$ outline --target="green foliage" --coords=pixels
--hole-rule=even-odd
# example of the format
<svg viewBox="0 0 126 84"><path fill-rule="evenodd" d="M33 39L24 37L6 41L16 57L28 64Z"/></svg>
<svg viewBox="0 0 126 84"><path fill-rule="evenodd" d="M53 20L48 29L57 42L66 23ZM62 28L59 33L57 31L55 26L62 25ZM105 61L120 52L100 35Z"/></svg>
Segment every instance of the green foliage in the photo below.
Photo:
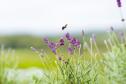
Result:
<svg viewBox="0 0 126 84"><path fill-rule="evenodd" d="M68 84L88 84L92 83L90 84L94 83L95 84L97 79L97 75L98 75L96 71L97 65L98 64L94 63L93 64L88 61L85 61L81 59L77 59L76 61L75 58L73 63L72 60L68 60L67 63L57 63L58 65L59 71L60 73L58 75L58 80L55 81L57 81L61 84L65 84L63 83Z"/></svg>
<svg viewBox="0 0 126 84"><path fill-rule="evenodd" d="M112 51L107 53L105 53L104 57L104 61L103 61L105 65L104 66L104 72L105 70L107 81L108 79L110 84L111 84L115 83L113 84L120 84L118 83L123 84L126 82L126 48L123 44L119 46L120 47L114 46L112 47Z"/></svg>
<svg viewBox="0 0 126 84"><path fill-rule="evenodd" d="M104 48L106 45L106 49L109 51L103 52L102 53L99 47L98 49L97 42L93 42L92 38L91 40L90 38L89 42L84 41L83 48L85 53L85 50L87 54L83 53L81 56L77 49L74 50L76 50L73 55L66 55L66 54L62 56L62 54L60 53L56 55L56 59L57 58L60 56L62 58L61 60L57 59L56 62L57 67L54 73L54 74L48 74L49 77L51 77L46 79L50 80L46 83L61 84L125 84L126 80L126 47L124 42L121 42L115 32L112 31L108 36L108 40L105 40L104 43L105 43ZM55 75L55 78L54 76Z"/></svg>
<svg viewBox="0 0 126 84"><path fill-rule="evenodd" d="M15 56L14 57L15 51L10 49L6 50L8 51L4 50L4 46L2 44L0 52L0 84L10 84L8 83L13 81L12 79L12 81L8 81L7 78L7 74L9 73L6 73L6 69L9 68L11 68L16 69L17 65L18 64ZM11 84L12 84L13 83L11 83Z"/></svg>

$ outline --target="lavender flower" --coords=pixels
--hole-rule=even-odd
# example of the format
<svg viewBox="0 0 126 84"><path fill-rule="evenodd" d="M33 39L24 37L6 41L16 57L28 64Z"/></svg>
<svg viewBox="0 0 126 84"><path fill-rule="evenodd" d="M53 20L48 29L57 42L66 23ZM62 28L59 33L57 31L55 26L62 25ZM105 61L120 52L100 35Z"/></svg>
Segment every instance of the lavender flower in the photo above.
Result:
<svg viewBox="0 0 126 84"><path fill-rule="evenodd" d="M49 41L48 46L52 51L55 55L56 53L56 43L52 42L50 42Z"/></svg>
<svg viewBox="0 0 126 84"><path fill-rule="evenodd" d="M118 7L122 7L121 0L117 0L117 3Z"/></svg>
<svg viewBox="0 0 126 84"><path fill-rule="evenodd" d="M56 53L56 49L59 48L59 47L64 45L64 38L62 37L59 41L59 42L54 43L56 42L51 42L47 39L49 38L44 38L44 41L55 55ZM66 38L69 42L71 44L74 46L79 48L80 46L80 41L75 38L74 38L71 36L70 35L68 32L65 37L66 37ZM72 48L68 48L68 52L70 52L72 54L73 53L73 49Z"/></svg>
<svg viewBox="0 0 126 84"><path fill-rule="evenodd" d="M60 47L61 46L64 45L64 39L62 37L59 42Z"/></svg>
<svg viewBox="0 0 126 84"><path fill-rule="evenodd" d="M72 38L70 42L73 46L74 45L76 44L76 39L74 38Z"/></svg>
<svg viewBox="0 0 126 84"><path fill-rule="evenodd" d="M73 54L74 49L70 47L68 47L68 52L69 54Z"/></svg>
<svg viewBox="0 0 126 84"><path fill-rule="evenodd" d="M66 36L67 39L70 43L71 44L74 46L79 47L80 45L80 41L75 38L69 35L71 34L67 33Z"/></svg>
<svg viewBox="0 0 126 84"><path fill-rule="evenodd" d="M80 46L80 41L76 39L76 43L75 46L79 48Z"/></svg>
<svg viewBox="0 0 126 84"><path fill-rule="evenodd" d="M45 38L43 39L46 44L50 43L49 42L48 38Z"/></svg>
<svg viewBox="0 0 126 84"><path fill-rule="evenodd" d="M66 36L67 40L71 40L72 37L71 37L69 33L67 33Z"/></svg>
<svg viewBox="0 0 126 84"><path fill-rule="evenodd" d="M49 48L55 48L56 46L57 45L53 42L49 42L48 45Z"/></svg>
<svg viewBox="0 0 126 84"><path fill-rule="evenodd" d="M56 53L56 49L61 46L64 45L64 39L62 37L59 42L55 43L56 42L51 42L47 39L49 38L44 38L44 41L55 55Z"/></svg>
<svg viewBox="0 0 126 84"><path fill-rule="evenodd" d="M70 42L73 46L79 47L80 43L80 41L75 38L72 38Z"/></svg>
<svg viewBox="0 0 126 84"><path fill-rule="evenodd" d="M55 55L56 53L56 48L51 48L52 51Z"/></svg>

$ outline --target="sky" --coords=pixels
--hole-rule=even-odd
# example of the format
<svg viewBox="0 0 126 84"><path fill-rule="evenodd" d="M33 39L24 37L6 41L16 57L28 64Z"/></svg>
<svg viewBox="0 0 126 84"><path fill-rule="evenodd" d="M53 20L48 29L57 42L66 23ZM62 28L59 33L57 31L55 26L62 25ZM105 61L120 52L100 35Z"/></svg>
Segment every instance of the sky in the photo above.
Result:
<svg viewBox="0 0 126 84"><path fill-rule="evenodd" d="M120 17L120 11L118 7L117 6L116 0L0 0L0 34L30 34L43 35L60 33L61 31L61 27L66 24L68 24L68 28L65 31L75 32L84 29L89 30L93 30L97 29L98 30L103 29L107 29L111 26L118 27L120 24L121 26ZM123 4L122 11L125 16L126 14L126 4L126 0L122 0L122 6Z"/></svg>

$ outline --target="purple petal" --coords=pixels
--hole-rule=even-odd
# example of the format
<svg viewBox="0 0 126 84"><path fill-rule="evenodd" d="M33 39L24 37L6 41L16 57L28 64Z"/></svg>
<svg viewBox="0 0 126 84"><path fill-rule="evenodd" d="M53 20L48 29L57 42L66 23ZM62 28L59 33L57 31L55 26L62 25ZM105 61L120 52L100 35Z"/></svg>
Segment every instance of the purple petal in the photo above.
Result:
<svg viewBox="0 0 126 84"><path fill-rule="evenodd" d="M56 53L56 49L55 48L51 48L52 51L55 55Z"/></svg>
<svg viewBox="0 0 126 84"><path fill-rule="evenodd" d="M50 43L49 42L48 38L45 38L43 39L46 44Z"/></svg>
<svg viewBox="0 0 126 84"><path fill-rule="evenodd" d="M73 50L74 52L73 48L69 47L68 48L68 53L73 54Z"/></svg>
<svg viewBox="0 0 126 84"><path fill-rule="evenodd" d="M71 37L69 33L67 33L66 36L67 40L71 40Z"/></svg>
<svg viewBox="0 0 126 84"><path fill-rule="evenodd" d="M60 42L60 46L64 45L64 40L65 39L61 38L59 44Z"/></svg>
<svg viewBox="0 0 126 84"><path fill-rule="evenodd" d="M118 7L122 7L121 0L117 0L117 3Z"/></svg>
<svg viewBox="0 0 126 84"><path fill-rule="evenodd" d="M53 42L49 42L48 45L49 48L55 48L56 46L57 45Z"/></svg>

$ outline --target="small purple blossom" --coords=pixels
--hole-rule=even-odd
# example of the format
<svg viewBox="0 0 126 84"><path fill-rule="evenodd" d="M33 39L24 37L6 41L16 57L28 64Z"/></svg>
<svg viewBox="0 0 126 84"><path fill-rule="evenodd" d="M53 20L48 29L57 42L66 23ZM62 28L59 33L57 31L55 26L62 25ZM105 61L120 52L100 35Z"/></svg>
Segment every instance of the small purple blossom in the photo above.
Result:
<svg viewBox="0 0 126 84"><path fill-rule="evenodd" d="M70 42L73 46L74 45L76 44L76 39L74 38L72 38Z"/></svg>
<svg viewBox="0 0 126 84"><path fill-rule="evenodd" d="M73 54L74 49L70 47L68 47L68 52L69 54Z"/></svg>
<svg viewBox="0 0 126 84"><path fill-rule="evenodd" d="M117 3L118 7L122 7L121 0L117 0Z"/></svg>
<svg viewBox="0 0 126 84"><path fill-rule="evenodd" d="M71 44L74 46L79 47L80 45L80 41L75 38L69 35L71 34L67 33L66 36L67 39L70 43Z"/></svg>
<svg viewBox="0 0 126 84"><path fill-rule="evenodd" d="M48 38L45 38L43 39L46 44L50 43L49 42Z"/></svg>
<svg viewBox="0 0 126 84"><path fill-rule="evenodd" d="M72 37L71 37L69 33L67 33L66 36L67 40L71 40Z"/></svg>
<svg viewBox="0 0 126 84"><path fill-rule="evenodd" d="M77 47L80 46L80 41L75 38L72 38L70 42L72 45Z"/></svg>
<svg viewBox="0 0 126 84"><path fill-rule="evenodd" d="M56 54L56 43L52 42L50 42L49 41L48 46L52 51L52 52Z"/></svg>
<svg viewBox="0 0 126 84"><path fill-rule="evenodd" d="M64 45L64 39L62 37L59 42L60 46Z"/></svg>
<svg viewBox="0 0 126 84"><path fill-rule="evenodd" d="M48 38L44 38L44 41L55 55L56 53L57 48L59 48L60 46L63 46L65 41L64 41L64 37L61 37L60 40L58 42L50 42L48 39ZM80 41L78 39L75 38L74 37L70 36L70 34L68 33L65 36L68 41L71 44L72 47L69 47L68 50L69 53L72 54L73 52L75 50L73 49L74 47L78 47L79 48L80 47ZM72 48L73 47L73 48Z"/></svg>
<svg viewBox="0 0 126 84"><path fill-rule="evenodd" d="M49 48L56 48L56 44L53 42L49 42L48 45Z"/></svg>
<svg viewBox="0 0 126 84"><path fill-rule="evenodd" d="M80 45L80 41L77 39L76 38L76 42L75 46L79 46Z"/></svg>
<svg viewBox="0 0 126 84"><path fill-rule="evenodd" d="M52 51L55 55L56 53L56 48L51 48Z"/></svg>

